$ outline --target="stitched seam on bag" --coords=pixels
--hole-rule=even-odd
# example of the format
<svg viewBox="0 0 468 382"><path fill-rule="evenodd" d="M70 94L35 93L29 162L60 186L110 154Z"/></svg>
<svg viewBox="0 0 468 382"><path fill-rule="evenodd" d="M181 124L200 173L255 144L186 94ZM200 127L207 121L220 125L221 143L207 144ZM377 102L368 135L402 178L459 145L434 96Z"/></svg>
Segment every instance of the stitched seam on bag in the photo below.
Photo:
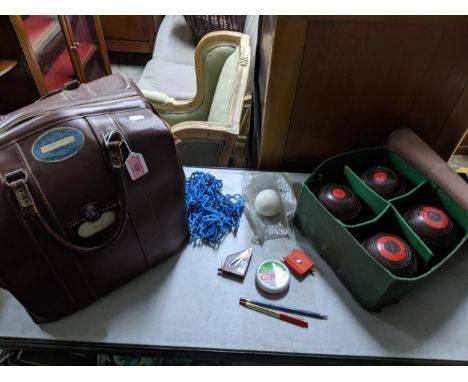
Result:
<svg viewBox="0 0 468 382"><path fill-rule="evenodd" d="M77 258L75 254L72 254L71 257L73 262L77 268L78 272L84 279L84 281L89 290L94 298L97 299L98 295L92 285L81 263Z"/></svg>
<svg viewBox="0 0 468 382"><path fill-rule="evenodd" d="M21 148L18 143L15 143L15 149L22 162L26 168L29 176L32 179L31 184L39 197L42 201L49 213L55 221L56 225L57 225L61 232L61 233L65 235L65 232L62 227L58 219L50 205L45 197L45 195L42 190L37 180L33 174L28 162L27 161Z"/></svg>
<svg viewBox="0 0 468 382"><path fill-rule="evenodd" d="M179 174L180 182L181 182L182 198L184 206L187 225L186 223L187 234L189 232L188 225L188 219L186 202L185 195L185 185L186 179L185 174L183 171L183 167L181 164L179 153L176 143L176 138L172 132L170 126L165 120L161 118L157 112L156 113L152 112L154 114L159 117L159 122L161 123L168 133L172 142L173 153L175 154L175 157ZM146 107L142 109L147 110ZM155 110L152 106L150 107Z"/></svg>
<svg viewBox="0 0 468 382"><path fill-rule="evenodd" d="M5 145L0 146L0 151L32 135L34 135L47 129L58 124L84 118L104 115L109 114L108 110L103 112L94 114L90 113L90 115L85 115L65 118L46 125L42 127L30 132L20 136L13 140L8 143L3 144ZM138 106L140 107L131 108L120 111L121 112L133 111L140 110L150 110L146 107Z"/></svg>
<svg viewBox="0 0 468 382"><path fill-rule="evenodd" d="M126 76L124 76L119 73L119 74L126 84L126 86L124 90L126 89L133 88L133 86L131 86L131 84L128 80Z"/></svg>
<svg viewBox="0 0 468 382"><path fill-rule="evenodd" d="M147 267L148 271L151 267L151 265L149 260L146 254L142 243L140 239L140 234L139 236L138 231L135 223L131 214L128 214L128 219L130 220L134 230L137 237L140 248L141 251L145 260Z"/></svg>
<svg viewBox="0 0 468 382"><path fill-rule="evenodd" d="M95 289L91 280L88 275L85 267L81 262L79 257L73 256L73 258L80 272L84 278L87 285L90 290L96 299L98 298L98 294ZM89 117L84 117L84 118L90 127L94 134L97 140L99 146L99 139L94 127L94 126L88 118Z"/></svg>
<svg viewBox="0 0 468 382"><path fill-rule="evenodd" d="M72 257L73 260L78 269L79 273L81 274L84 280L86 285L95 299L96 299L100 298L92 283L85 268L85 267L80 260L79 256L77 256L73 254Z"/></svg>
<svg viewBox="0 0 468 382"><path fill-rule="evenodd" d="M70 299L74 305L78 308L80 307L75 299L66 286L62 279L58 274L55 269L50 262L49 258L43 250L39 243L35 237L27 221L22 215L18 209L19 208L13 208L15 214L29 234L30 237L36 247L52 273L56 278L59 283L63 288ZM13 205L15 207L15 202L10 194L6 193L7 198Z"/></svg>
<svg viewBox="0 0 468 382"><path fill-rule="evenodd" d="M98 295L93 286L84 268L84 267L75 254L71 255L73 261L78 269L78 271L82 276L84 279L85 283L89 289L94 298L97 299Z"/></svg>
<svg viewBox="0 0 468 382"><path fill-rule="evenodd" d="M66 90L63 90L61 94L63 94L63 95L66 99L66 101L74 99L71 97L70 96Z"/></svg>
<svg viewBox="0 0 468 382"><path fill-rule="evenodd" d="M8 287L7 283L5 283L4 279L0 277L0 283L3 287L5 289L9 291L11 291L11 288ZM5 183L4 179L1 173L0 176L0 184L4 185ZM6 201L7 200L11 200L8 195L5 195ZM4 191L4 187L2 187L2 191ZM3 193L5 194L5 192ZM16 214L16 211L15 212Z"/></svg>
<svg viewBox="0 0 468 382"><path fill-rule="evenodd" d="M89 95L94 96L98 96L92 89L91 87L84 83L82 84L81 84L86 91L87 91Z"/></svg>
<svg viewBox="0 0 468 382"><path fill-rule="evenodd" d="M128 215L131 219L137 238L144 257L149 269L151 268L149 259L144 248L144 247L139 230L137 228L136 224L135 224L131 213L130 212L130 208L126 207L128 208ZM115 125L116 129L124 136L129 147L133 152L133 149L131 145L131 142L128 136L124 131L124 130L120 124L115 118L113 114L108 114L108 115L111 119ZM162 245L161 241L158 235L158 241L160 242L160 246L163 251L164 254L165 252L164 248ZM146 197L146 192L145 195Z"/></svg>
<svg viewBox="0 0 468 382"><path fill-rule="evenodd" d="M2 190L4 194L7 194L4 189L5 182L3 177L1 173L0 174L0 183L2 186ZM5 284L4 280L0 277L0 283L6 290L10 290L6 284ZM8 195L5 195L6 200L9 201L11 200Z"/></svg>
<svg viewBox="0 0 468 382"><path fill-rule="evenodd" d="M18 155L25 166L26 166L28 174L32 178L31 184L45 205L48 211L52 216L58 225L59 229L64 233L60 224L50 205L48 203L44 196L39 184L33 174L31 168L30 168L18 143L15 143L15 148ZM70 294L72 296L70 291L66 287L62 279L60 279L64 286ZM75 299L74 302L78 307L78 305Z"/></svg>
<svg viewBox="0 0 468 382"><path fill-rule="evenodd" d="M154 213L155 209L151 201L151 198L149 198L146 192L144 192L145 198L151 209L151 213L155 221L157 226L162 226L160 223L160 221L156 214ZM159 235L157 235L158 241L163 252L163 256L167 256L168 252L164 245L164 243L161 239Z"/></svg>
<svg viewBox="0 0 468 382"><path fill-rule="evenodd" d="M105 102L117 102L123 98L125 99L142 100L148 102L146 99L138 89L131 87L132 92L125 93L126 88L119 92L119 97L113 97L109 100L109 94L96 95L98 96L92 101L85 102L86 97L82 100L83 102L70 105L66 101L80 101L80 98L68 98L57 103L60 105L55 107L44 105L43 109L45 109L41 114L31 115L32 111L38 112L37 108L29 112L24 112L13 116L7 115L0 119L0 122L4 122L5 119L10 121L0 125L0 130L6 129L6 131L18 126L25 121L17 122L26 115L31 116L26 121L28 121L40 116L46 116L55 112L72 109L73 107L78 108L86 106L95 106L98 104ZM62 95L65 93L61 92L56 95ZM42 100L40 99L34 104ZM70 97L69 95L64 97Z"/></svg>
<svg viewBox="0 0 468 382"><path fill-rule="evenodd" d="M179 178L182 192L181 191L182 197L181 197L184 207L186 224L185 226L188 237L190 236L188 225L188 212L185 195L185 190L186 178L185 173L181 164L179 153L176 143L176 139L174 135L171 131L169 126L167 122L166 123L163 119L159 119L163 124L170 135L172 142L172 147L175 157L179 174Z"/></svg>
<svg viewBox="0 0 468 382"><path fill-rule="evenodd" d="M99 146L101 145L100 140L104 139L106 131L103 131L92 122L90 118L96 116L92 115L94 116L87 116L83 117L88 124L95 137L97 141ZM99 114L99 116L108 115L107 111L106 113ZM101 149L101 153L105 160L104 154Z"/></svg>
<svg viewBox="0 0 468 382"><path fill-rule="evenodd" d="M79 273L81 274L84 279L86 285L89 289L94 299L98 299L98 297L99 297L92 284L83 266L75 254L71 255L73 261L77 268Z"/></svg>
<svg viewBox="0 0 468 382"><path fill-rule="evenodd" d="M132 144L131 146L131 141L126 133L119 122L116 119L113 114L108 113L108 115L116 126L117 130L123 135L130 149L133 151Z"/></svg>
<svg viewBox="0 0 468 382"><path fill-rule="evenodd" d="M45 252L39 244L37 240L34 236L34 234L28 224L24 218L24 217L20 216L20 218L28 231L30 235L36 246L39 250L46 262L50 270L51 270L58 280L74 305L78 308L80 307L80 306L75 299L71 292L67 287L63 280L53 266Z"/></svg>
<svg viewBox="0 0 468 382"><path fill-rule="evenodd" d="M29 175L33 180L32 184L36 189L36 191L39 195L49 211L49 212L53 217L57 223L60 230L63 235L66 236L65 232L61 226L58 219L54 213L51 207L44 196L41 188L37 180L32 173L32 171L29 166L20 147L16 142L15 146L18 152L22 159L25 166L27 167ZM85 282L88 281L88 285L90 280L87 280L86 275L82 273L84 272L81 264L77 263L75 256L73 254L72 259L76 266L77 264L78 272L85 276ZM89 284L88 286L93 296L96 298L98 297L95 291Z"/></svg>
<svg viewBox="0 0 468 382"><path fill-rule="evenodd" d="M174 136L171 131L169 126L164 120L159 117L159 122L161 122L166 131L169 135L172 142L174 152L180 179L181 183L182 196L181 198L183 201L185 212L186 217L186 221L188 221L186 204L184 191L185 189L185 178L182 174L182 167L180 163L178 152L175 144L175 140ZM129 146L132 150L131 143L120 124L115 118L113 114L109 114L109 115L120 129L123 135L127 138ZM165 256L168 252L163 243L158 237L159 244ZM147 200L153 211L153 207L146 193L145 192L145 197ZM159 221L155 215L153 214L155 220ZM114 114L122 113L123 112L118 112ZM217 156L220 155L218 151ZM143 110L147 110L145 107ZM187 230L188 233L188 227Z"/></svg>
<svg viewBox="0 0 468 382"><path fill-rule="evenodd" d="M123 131L123 129L119 122L118 122L112 114L108 114L116 125L117 129L126 137L127 141L127 142L132 150L131 143L128 137ZM160 221L154 213L154 209L151 200L148 196L146 192L143 192L145 196L145 198L151 208L153 218L159 223ZM163 253L165 256L168 252L164 245L164 243L158 235L158 239L159 245ZM143 248L145 248L144 247L141 242L141 241L138 229L137 231L136 229L136 233L142 247ZM144 254L145 258L147 258L146 252L143 249L143 254ZM146 262L150 263L148 258ZM130 213L129 216L131 216ZM170 129L169 132L170 134ZM171 135L173 138L172 134ZM180 172L180 167L179 170ZM184 199L185 201L185 196Z"/></svg>
<svg viewBox="0 0 468 382"><path fill-rule="evenodd" d="M180 163L178 159L177 149L175 148L174 137L171 132L169 128L164 124L169 134L172 139L173 147L175 151L175 154L177 162L177 167L180 174L181 172L181 168ZM127 138L129 146L132 149L130 140L123 130L121 124L115 119L114 115L110 114L109 115L123 135ZM145 198L151 208L152 214L155 220L159 222L160 221L157 216L153 213L154 209L150 199L146 192L144 192ZM158 237L159 245L164 255L167 255L168 253L167 249L166 249L163 241ZM185 183L181 174L180 175L182 182L182 191L185 187ZM183 196L182 198L185 204L185 196L182 192ZM137 235L140 241L140 236L137 229ZM143 251L145 255L146 258L146 252ZM161 118L160 121L164 121Z"/></svg>

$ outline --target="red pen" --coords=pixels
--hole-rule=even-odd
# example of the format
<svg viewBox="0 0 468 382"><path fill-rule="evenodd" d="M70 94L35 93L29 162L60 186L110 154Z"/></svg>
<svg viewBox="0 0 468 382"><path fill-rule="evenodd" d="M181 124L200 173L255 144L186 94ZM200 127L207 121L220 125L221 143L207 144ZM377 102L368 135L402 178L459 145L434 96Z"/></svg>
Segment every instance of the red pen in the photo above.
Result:
<svg viewBox="0 0 468 382"><path fill-rule="evenodd" d="M270 316L295 325L306 328L308 327L308 322L300 318L292 316L270 309L266 308L241 300L239 304L253 310Z"/></svg>

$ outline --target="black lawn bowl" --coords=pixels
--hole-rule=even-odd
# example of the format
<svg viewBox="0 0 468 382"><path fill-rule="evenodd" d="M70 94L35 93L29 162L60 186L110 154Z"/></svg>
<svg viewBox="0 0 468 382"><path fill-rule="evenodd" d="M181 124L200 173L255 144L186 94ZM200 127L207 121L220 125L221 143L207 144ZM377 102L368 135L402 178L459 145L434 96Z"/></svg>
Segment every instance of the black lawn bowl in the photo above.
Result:
<svg viewBox="0 0 468 382"><path fill-rule="evenodd" d="M397 277L411 277L415 275L417 271L417 260L414 253L406 241L396 235L384 232L380 232L364 240L363 246L373 258L385 268Z"/></svg>
<svg viewBox="0 0 468 382"><path fill-rule="evenodd" d="M333 216L343 221L349 221L357 217L361 210L361 205L359 200L351 189L341 184L335 183L326 183L318 190L318 199Z"/></svg>
<svg viewBox="0 0 468 382"><path fill-rule="evenodd" d="M382 166L375 166L365 171L361 174L361 178L367 186L368 186L378 194L387 199L393 198L404 193L406 186L404 179L399 176L396 172L389 168Z"/></svg>
<svg viewBox="0 0 468 382"><path fill-rule="evenodd" d="M432 206L422 204L411 207L405 214L404 218L410 226L429 247L445 247L453 245L457 238L457 230L449 216L444 211Z"/></svg>

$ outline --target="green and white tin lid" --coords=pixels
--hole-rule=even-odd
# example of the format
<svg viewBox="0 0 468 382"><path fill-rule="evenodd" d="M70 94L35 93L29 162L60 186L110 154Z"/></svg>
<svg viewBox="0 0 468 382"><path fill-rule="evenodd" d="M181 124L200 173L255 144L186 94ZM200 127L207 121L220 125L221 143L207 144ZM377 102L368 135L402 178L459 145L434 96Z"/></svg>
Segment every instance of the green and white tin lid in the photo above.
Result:
<svg viewBox="0 0 468 382"><path fill-rule="evenodd" d="M257 270L256 275L256 281L258 286L265 291L272 294L284 292L288 287L290 283L290 273L288 269L282 262L275 260L267 260L260 264Z"/></svg>

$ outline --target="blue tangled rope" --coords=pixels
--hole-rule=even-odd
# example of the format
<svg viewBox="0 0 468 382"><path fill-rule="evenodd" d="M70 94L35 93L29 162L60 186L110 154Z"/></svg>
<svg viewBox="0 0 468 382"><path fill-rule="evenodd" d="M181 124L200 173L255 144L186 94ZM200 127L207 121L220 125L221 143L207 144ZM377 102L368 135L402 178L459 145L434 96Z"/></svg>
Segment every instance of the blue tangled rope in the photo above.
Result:
<svg viewBox="0 0 468 382"><path fill-rule="evenodd" d="M199 241L212 245L219 243L231 230L236 234L239 226L240 219L244 206L244 200L241 195L237 194L233 195L222 195L221 190L223 185L221 180L216 179L212 174L196 171L186 181L185 193L188 216L189 227L192 241L196 244Z"/></svg>

